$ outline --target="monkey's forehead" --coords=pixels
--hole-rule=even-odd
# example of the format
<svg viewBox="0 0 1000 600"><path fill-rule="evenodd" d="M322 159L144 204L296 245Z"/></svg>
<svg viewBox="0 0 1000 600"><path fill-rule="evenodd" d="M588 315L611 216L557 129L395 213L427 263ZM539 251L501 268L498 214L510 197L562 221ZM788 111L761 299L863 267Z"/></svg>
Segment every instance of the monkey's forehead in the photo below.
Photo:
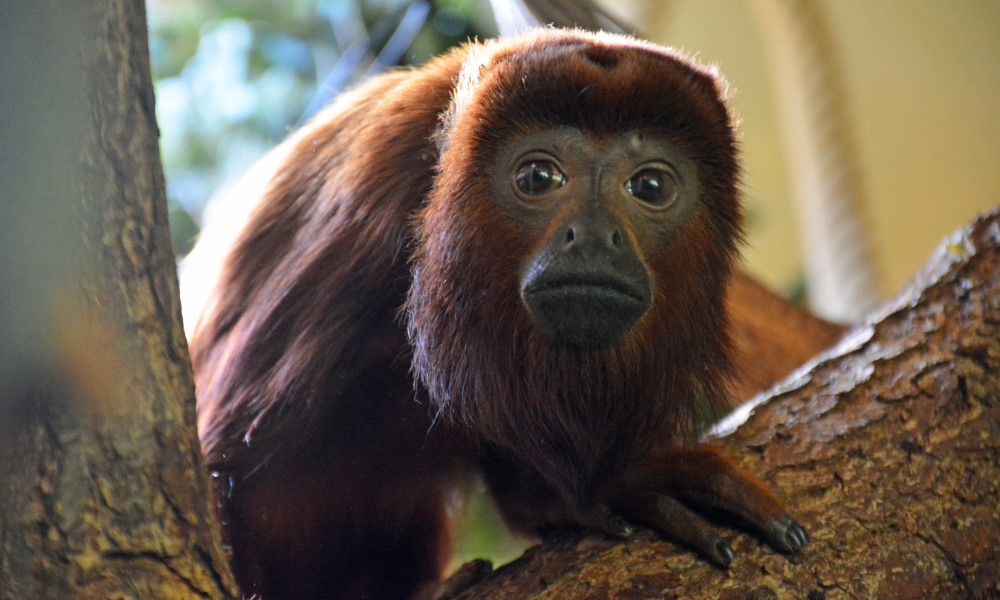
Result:
<svg viewBox="0 0 1000 600"><path fill-rule="evenodd" d="M698 65L676 51L622 35L575 30L539 29L520 37L466 46L461 71L453 89L452 103L436 136L443 150L459 142L473 144L479 152L518 134L549 127L570 126L598 136L616 134L629 130L646 131L682 142L696 151L732 153L735 140L733 121L726 103L726 85L715 70Z"/></svg>
<svg viewBox="0 0 1000 600"><path fill-rule="evenodd" d="M655 62L665 60L670 66L699 74L706 83L724 83L716 65L702 65L694 58L679 50L636 38L632 36L607 32L594 32L577 29L537 28L515 37L499 38L480 43L469 44L466 63L470 71L474 67L489 69L507 61L532 61L549 57L556 60L563 60L574 55L603 68L613 69L619 61L650 59ZM725 96L725 87L711 91Z"/></svg>

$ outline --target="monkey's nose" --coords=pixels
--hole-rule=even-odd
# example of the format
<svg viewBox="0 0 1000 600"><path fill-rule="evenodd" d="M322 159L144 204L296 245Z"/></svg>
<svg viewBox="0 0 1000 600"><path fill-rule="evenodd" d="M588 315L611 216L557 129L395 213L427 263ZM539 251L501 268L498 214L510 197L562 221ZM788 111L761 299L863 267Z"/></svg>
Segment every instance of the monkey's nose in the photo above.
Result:
<svg viewBox="0 0 1000 600"><path fill-rule="evenodd" d="M573 219L564 226L562 251L567 252L582 252L593 251L604 252L609 251L616 252L621 249L623 237L621 226L611 217L579 217Z"/></svg>

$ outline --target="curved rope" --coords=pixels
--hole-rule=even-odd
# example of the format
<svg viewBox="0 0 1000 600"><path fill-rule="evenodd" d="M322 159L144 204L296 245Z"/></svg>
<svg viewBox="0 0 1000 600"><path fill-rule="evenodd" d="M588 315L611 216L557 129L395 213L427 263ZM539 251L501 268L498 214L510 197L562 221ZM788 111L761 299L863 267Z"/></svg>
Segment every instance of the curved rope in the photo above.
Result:
<svg viewBox="0 0 1000 600"><path fill-rule="evenodd" d="M815 0L753 0L749 3L757 16L775 86L792 181L795 188L811 309L821 316L838 321L856 320L870 310L879 299L874 264L861 208L865 200L860 179L857 156L844 106L844 100L833 48L820 7Z"/></svg>

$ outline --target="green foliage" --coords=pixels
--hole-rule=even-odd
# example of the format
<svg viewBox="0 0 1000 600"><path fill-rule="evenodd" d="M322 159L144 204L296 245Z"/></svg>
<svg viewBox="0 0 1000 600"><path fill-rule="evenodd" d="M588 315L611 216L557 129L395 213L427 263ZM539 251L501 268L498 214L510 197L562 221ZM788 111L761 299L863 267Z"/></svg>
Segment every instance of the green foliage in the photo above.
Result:
<svg viewBox="0 0 1000 600"><path fill-rule="evenodd" d="M369 65L391 36L411 1L395 0L152 0L148 2L151 58L157 98L157 112L175 252L180 255L190 250L204 206L212 193L232 183L260 157L291 131L315 96L319 85L337 64L350 44L369 39L370 49L352 70L348 86L368 72ZM494 28L487 2L472 0L437 0L431 3L427 20L400 59L401 64L418 64L469 38L491 34Z"/></svg>
<svg viewBox="0 0 1000 600"><path fill-rule="evenodd" d="M480 558L492 560L495 565L503 564L517 558L529 544L528 540L516 537L507 530L489 497L482 482L477 482L466 504L464 512L456 525L456 542L452 557L452 569L457 568L466 562Z"/></svg>

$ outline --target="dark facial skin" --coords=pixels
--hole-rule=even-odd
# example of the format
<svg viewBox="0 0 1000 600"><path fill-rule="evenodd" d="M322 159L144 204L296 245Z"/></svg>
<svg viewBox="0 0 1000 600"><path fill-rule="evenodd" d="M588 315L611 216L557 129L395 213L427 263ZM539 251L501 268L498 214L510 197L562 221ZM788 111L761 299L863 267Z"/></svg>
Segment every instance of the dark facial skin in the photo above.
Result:
<svg viewBox="0 0 1000 600"><path fill-rule="evenodd" d="M543 240L522 268L520 295L537 326L558 342L583 347L602 347L613 343L633 329L652 306L655 282L646 262L647 253L666 247L681 226L691 218L698 206L698 184L692 164L671 144L634 131L608 138L595 138L571 127L539 131L516 138L502 150L493 182L495 192L510 217L531 230L533 239Z"/></svg>

